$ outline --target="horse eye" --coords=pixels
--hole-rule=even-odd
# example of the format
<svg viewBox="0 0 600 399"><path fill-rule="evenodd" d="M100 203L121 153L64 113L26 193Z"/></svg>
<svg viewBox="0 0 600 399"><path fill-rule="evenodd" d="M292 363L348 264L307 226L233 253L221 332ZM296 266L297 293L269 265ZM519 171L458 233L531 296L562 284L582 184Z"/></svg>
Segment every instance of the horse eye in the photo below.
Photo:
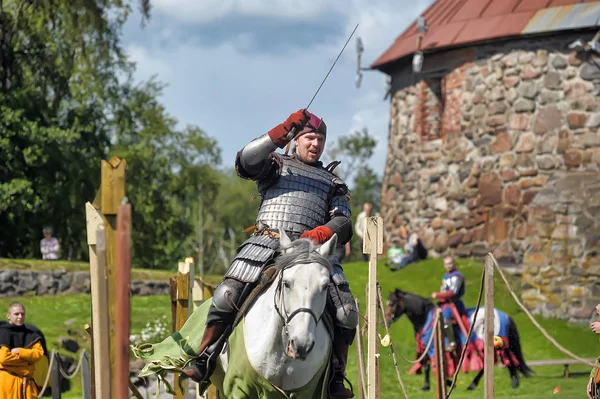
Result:
<svg viewBox="0 0 600 399"><path fill-rule="evenodd" d="M283 284L284 288L289 289L291 286L289 282L288 281L284 281Z"/></svg>
<svg viewBox="0 0 600 399"><path fill-rule="evenodd" d="M320 291L324 291L327 290L327 289L329 285L329 283L323 283L320 288Z"/></svg>

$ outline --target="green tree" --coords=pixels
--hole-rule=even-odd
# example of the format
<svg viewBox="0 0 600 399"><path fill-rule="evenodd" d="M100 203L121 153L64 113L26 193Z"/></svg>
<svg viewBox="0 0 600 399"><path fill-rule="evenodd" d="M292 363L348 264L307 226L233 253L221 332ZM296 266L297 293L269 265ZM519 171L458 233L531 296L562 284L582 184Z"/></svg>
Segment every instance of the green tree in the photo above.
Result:
<svg viewBox="0 0 600 399"><path fill-rule="evenodd" d="M153 79L143 84L135 86L127 85L123 86L123 102L115 108L115 143L110 153L128 161L127 193L133 210L133 255L139 266L155 268L173 268L177 261L195 252L187 237L194 236L197 219L193 218L195 203L200 195L208 203L213 203L218 191L219 177L214 168L220 161L220 152L215 141L197 127L188 127L182 130L176 129L176 120L169 116L162 104L158 100L164 86Z"/></svg>
<svg viewBox="0 0 600 399"><path fill-rule="evenodd" d="M128 160L127 192L134 211L133 230L134 262L141 266L171 268L192 249L187 240L196 228L191 215L199 193L209 202L217 196L219 175L215 168L219 161L219 151L214 140L197 127L176 128L176 122L158 101L163 86L154 79L134 86L132 77L135 67L123 52L120 41L122 28L131 11L132 3L119 0L29 1L0 1L0 183L0 252L2 256L19 257L39 256L39 242L42 226L48 223L53 225L63 247L63 257L82 259L87 257L84 204L94 198L100 182L100 160L114 154ZM142 8L143 22L149 15L149 1L143 0L137 3Z"/></svg>
<svg viewBox="0 0 600 399"><path fill-rule="evenodd" d="M118 1L74 1L58 0L53 2L8 0L0 3L0 115L2 122L0 128L0 198L0 223L3 227L0 237L0 248L5 256L32 256L40 251L38 245L42 224L51 223L62 240L63 256L79 258L87 251L84 237L85 221L82 212L85 201L93 197L98 183L97 165L108 149L110 133L105 126L110 100L118 83L117 75L130 72L130 66L122 54L119 44L120 29L130 11L130 6ZM149 4L145 0L142 4L144 17L148 16Z"/></svg>
<svg viewBox="0 0 600 399"><path fill-rule="evenodd" d="M364 128L349 135L339 137L337 141L326 151L326 159L342 161L335 171L348 185L352 192L352 202L353 208L361 209L364 202L370 202L377 206L380 204L381 177L373 171L370 167L366 165L373 155L377 144L377 139L371 136L367 128Z"/></svg>
<svg viewBox="0 0 600 399"><path fill-rule="evenodd" d="M326 158L330 160L337 160L341 162L335 171L348 185L351 191L351 209L354 223L358 214L362 211L363 203L368 202L372 203L374 211L377 212L380 202L382 179L371 167L367 166L368 162L374 154L378 140L371 135L366 127L349 135L340 137L327 151ZM359 237L354 235L351 242L352 252L349 261L358 260L362 251L359 244Z"/></svg>

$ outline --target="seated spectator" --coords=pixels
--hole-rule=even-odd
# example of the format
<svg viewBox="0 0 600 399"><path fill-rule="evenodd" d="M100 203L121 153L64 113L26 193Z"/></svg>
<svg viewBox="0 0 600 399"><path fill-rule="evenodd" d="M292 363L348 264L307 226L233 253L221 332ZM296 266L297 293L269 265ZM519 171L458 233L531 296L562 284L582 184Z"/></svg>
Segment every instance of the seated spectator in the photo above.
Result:
<svg viewBox="0 0 600 399"><path fill-rule="evenodd" d="M400 244L400 240L397 236L391 239L391 245L388 251L386 265L389 266L396 265L397 268L400 265L401 261L404 256L404 252Z"/></svg>
<svg viewBox="0 0 600 399"><path fill-rule="evenodd" d="M406 228L402 227L400 230L400 237L406 241L404 248L404 255L400 262L396 267L391 269L393 271L399 270L407 266L408 264L420 261L427 258L428 252L417 233L413 233L409 234Z"/></svg>
<svg viewBox="0 0 600 399"><path fill-rule="evenodd" d="M17 301L9 306L7 314L8 322L0 322L0 398L13 398L34 399L38 398L38 392L39 388L34 379L35 369L35 363L41 359L44 355L43 338L37 329L25 324L25 306Z"/></svg>
<svg viewBox="0 0 600 399"><path fill-rule="evenodd" d="M43 231L44 237L40 242L40 248L43 260L55 260L59 259L59 253L60 247L59 242L57 238L52 236L53 232L52 227L44 227Z"/></svg>

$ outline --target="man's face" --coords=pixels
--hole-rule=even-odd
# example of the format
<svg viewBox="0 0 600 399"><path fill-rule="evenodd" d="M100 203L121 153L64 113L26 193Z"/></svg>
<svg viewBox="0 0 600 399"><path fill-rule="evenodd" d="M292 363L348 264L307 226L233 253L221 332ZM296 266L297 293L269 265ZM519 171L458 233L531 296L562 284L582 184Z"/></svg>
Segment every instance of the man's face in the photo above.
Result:
<svg viewBox="0 0 600 399"><path fill-rule="evenodd" d="M9 323L18 326L22 326L25 322L25 311L22 306L14 306L9 309L7 316Z"/></svg>
<svg viewBox="0 0 600 399"><path fill-rule="evenodd" d="M325 144L325 137L322 133L310 132L301 135L295 139L296 152L298 155L305 163L312 164L316 163L320 158L323 152Z"/></svg>
<svg viewBox="0 0 600 399"><path fill-rule="evenodd" d="M447 273L453 270L454 268L454 260L451 258L445 258L444 261L444 267Z"/></svg>

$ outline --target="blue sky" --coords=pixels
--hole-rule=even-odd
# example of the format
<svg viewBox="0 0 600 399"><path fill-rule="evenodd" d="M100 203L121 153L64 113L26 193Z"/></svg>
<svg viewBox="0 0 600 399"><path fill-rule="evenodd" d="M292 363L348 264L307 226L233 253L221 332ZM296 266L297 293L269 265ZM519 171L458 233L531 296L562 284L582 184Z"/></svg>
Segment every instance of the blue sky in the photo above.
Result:
<svg viewBox="0 0 600 399"><path fill-rule="evenodd" d="M140 27L138 15L134 15L125 27L123 40L128 56L137 63L136 80L146 80L155 74L166 86L162 100L167 110L181 125L194 124L216 139L222 151L222 165L233 165L235 154L245 144L284 120L291 113L307 105L357 23L359 28L309 109L327 122L329 146L339 137L365 127L378 139L378 147L370 165L379 173L383 173L388 136L389 100L383 100L385 93L385 75L378 71L364 71L361 88L355 88L356 66L356 37L361 37L365 50L362 63L365 68L391 45L395 39L433 0L154 0L151 19L144 29Z"/></svg>

